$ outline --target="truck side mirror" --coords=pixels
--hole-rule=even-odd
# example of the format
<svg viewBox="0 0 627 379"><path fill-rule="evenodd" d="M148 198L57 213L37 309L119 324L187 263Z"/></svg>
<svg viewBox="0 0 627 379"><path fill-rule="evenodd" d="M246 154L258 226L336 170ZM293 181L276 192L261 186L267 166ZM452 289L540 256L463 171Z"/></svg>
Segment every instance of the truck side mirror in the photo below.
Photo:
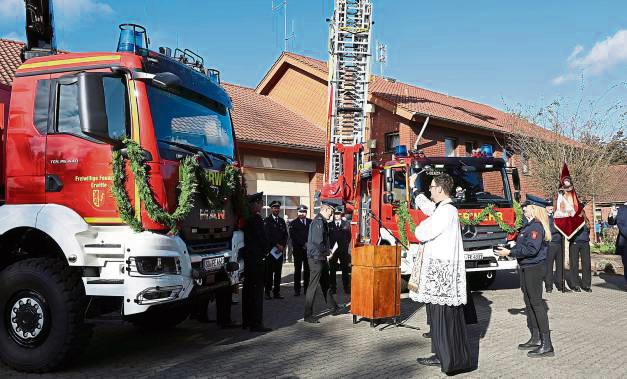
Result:
<svg viewBox="0 0 627 379"><path fill-rule="evenodd" d="M511 170L512 181L514 188L514 197L517 202L520 202L521 195L520 192L520 181L519 174L517 168L513 167Z"/></svg>
<svg viewBox="0 0 627 379"><path fill-rule="evenodd" d="M384 169L384 191L387 192L392 192L393 188L393 184L394 180L393 176L393 172L392 168L388 167Z"/></svg>
<svg viewBox="0 0 627 379"><path fill-rule="evenodd" d="M112 137L109 128L109 119L107 115L106 98L103 78L112 75L107 73L93 72L83 72L77 75L78 89L79 114L81 125L81 129L83 133L100 141L116 146L121 146L121 140Z"/></svg>

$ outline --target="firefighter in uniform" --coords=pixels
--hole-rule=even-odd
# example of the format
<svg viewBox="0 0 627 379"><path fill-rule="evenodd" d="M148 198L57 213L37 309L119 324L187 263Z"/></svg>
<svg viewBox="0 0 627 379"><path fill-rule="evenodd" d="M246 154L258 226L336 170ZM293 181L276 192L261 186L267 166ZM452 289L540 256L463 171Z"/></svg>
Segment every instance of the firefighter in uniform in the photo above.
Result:
<svg viewBox="0 0 627 379"><path fill-rule="evenodd" d="M242 328L249 328L254 332L264 332L272 330L263 326L263 294L265 274L265 261L270 248L266 238L263 219L259 213L263 206L263 193L256 193L248 197L251 213L244 228L244 239L245 245L243 249L244 271L244 281L242 295Z"/></svg>
<svg viewBox="0 0 627 379"><path fill-rule="evenodd" d="M310 323L319 323L319 321L313 317L313 307L316 294L320 286L325 301L331 304L333 314L339 314L340 309L333 295L329 290L329 267L327 259L331 252L331 248L329 242L329 236L328 223L333 214L333 204L323 200L319 212L314 218L309 229L307 244L307 257L311 273L309 287L305 300L304 321Z"/></svg>
<svg viewBox="0 0 627 379"><path fill-rule="evenodd" d="M280 212L281 202L275 200L270 203L271 213L265 220L265 230L267 239L270 245L270 249L275 251L275 254L269 254L266 261L266 273L265 292L267 301L273 298L269 295L272 293L275 299L283 299L280 293L280 288L282 267L288 238L287 226L285 221L279 214Z"/></svg>
<svg viewBox="0 0 627 379"><path fill-rule="evenodd" d="M292 243L294 263L294 296L300 296L301 288L301 274L303 274L304 285L303 283L304 292L306 295L310 277L310 270L307 258L307 247L306 247L309 230L312 220L307 217L308 206L300 205L297 209L298 217L290 222L289 227L289 232Z"/></svg>
<svg viewBox="0 0 627 379"><path fill-rule="evenodd" d="M521 350L530 350L527 355L533 357L554 356L554 350L550 336L549 323L546 304L542 298L543 283L547 270L546 260L548 247L551 240L551 231L548 217L545 207L551 204L551 201L527 194L523 209L524 215L528 222L520 231L513 248L500 248L495 251L497 255L504 256L510 255L518 260L520 281L526 307L527 324L531 334L530 340L517 346Z"/></svg>
<svg viewBox="0 0 627 379"><path fill-rule="evenodd" d="M350 294L349 260L350 258L349 249L351 238L350 222L344 219L344 206L339 206L335 208L333 222L329 225L330 245L333 248L337 242L337 249L332 255L329 260L330 270L330 285L331 291L334 295L337 291L336 276L336 272L341 269L343 287L346 294Z"/></svg>

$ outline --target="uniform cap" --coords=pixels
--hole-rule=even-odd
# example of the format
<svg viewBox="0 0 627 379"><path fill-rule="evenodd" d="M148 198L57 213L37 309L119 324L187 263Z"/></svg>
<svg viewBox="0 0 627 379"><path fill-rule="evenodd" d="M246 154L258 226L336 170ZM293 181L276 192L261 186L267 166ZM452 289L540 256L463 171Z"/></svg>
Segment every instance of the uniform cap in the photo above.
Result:
<svg viewBox="0 0 627 379"><path fill-rule="evenodd" d="M254 194L248 195L248 201L249 203L253 203L257 202L262 201L263 197L263 192L259 192Z"/></svg>
<svg viewBox="0 0 627 379"><path fill-rule="evenodd" d="M270 204L269 206L272 207L281 207L281 202L277 200L273 200Z"/></svg>
<svg viewBox="0 0 627 379"><path fill-rule="evenodd" d="M530 205L535 205L541 207L546 207L552 205L552 201L548 199L541 198L541 197L530 194L526 194L526 199L523 205L525 206Z"/></svg>
<svg viewBox="0 0 627 379"><path fill-rule="evenodd" d="M345 210L343 205L337 205L339 206L335 207L334 213L339 214L343 214Z"/></svg>
<svg viewBox="0 0 627 379"><path fill-rule="evenodd" d="M309 208L305 205L302 205L302 204L298 206L297 211L299 212L303 211L307 211L308 209Z"/></svg>

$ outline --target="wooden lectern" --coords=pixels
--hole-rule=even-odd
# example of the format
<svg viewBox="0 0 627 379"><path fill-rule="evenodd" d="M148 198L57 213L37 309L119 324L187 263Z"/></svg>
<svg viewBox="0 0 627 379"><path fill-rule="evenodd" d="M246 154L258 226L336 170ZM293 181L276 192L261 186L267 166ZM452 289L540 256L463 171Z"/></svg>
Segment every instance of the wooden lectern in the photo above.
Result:
<svg viewBox="0 0 627 379"><path fill-rule="evenodd" d="M400 248L396 246L378 246L368 245L354 248L351 254L352 264L351 297L351 312L353 316L353 323L357 322L358 316L370 319L371 326L375 326L375 320L386 318L394 318L396 322L400 316Z"/></svg>

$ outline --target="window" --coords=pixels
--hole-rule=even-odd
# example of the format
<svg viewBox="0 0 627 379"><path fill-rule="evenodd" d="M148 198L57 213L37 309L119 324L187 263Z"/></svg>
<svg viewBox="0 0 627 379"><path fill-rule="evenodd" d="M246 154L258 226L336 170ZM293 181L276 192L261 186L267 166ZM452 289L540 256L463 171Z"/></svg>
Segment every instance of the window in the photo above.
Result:
<svg viewBox="0 0 627 379"><path fill-rule="evenodd" d="M71 84L60 84L58 88L58 102L57 125L57 132L62 133L66 133L83 136L80 123L78 103L78 86L76 82Z"/></svg>
<svg viewBox="0 0 627 379"><path fill-rule="evenodd" d="M528 159L527 158L523 153L521 156L521 160L522 172L524 175L529 175Z"/></svg>
<svg viewBox="0 0 627 379"><path fill-rule="evenodd" d="M471 141L472 142L465 142L465 152L466 156L472 156L473 152L473 151L475 148L475 143Z"/></svg>
<svg viewBox="0 0 627 379"><path fill-rule="evenodd" d="M281 202L281 209L279 215L282 219L286 214L289 222L297 217L297 208L300 203L300 196L270 195L264 195L264 205L261 214L264 217L271 215L270 203L276 200ZM308 218L312 216L311 214L308 214Z"/></svg>
<svg viewBox="0 0 627 379"><path fill-rule="evenodd" d="M385 136L385 151L388 152L393 152L395 147L399 145L400 143L400 136L398 132L393 132L395 133L386 133Z"/></svg>
<svg viewBox="0 0 627 379"><path fill-rule="evenodd" d="M394 201L397 202L405 201L407 192L406 185L406 178L407 178L405 169L394 169L394 178L393 187Z"/></svg>
<svg viewBox="0 0 627 379"><path fill-rule="evenodd" d="M121 139L130 134L129 120L128 115L128 101L126 87L124 78L118 77L104 77L103 80L105 96L105 103L108 122L108 126L109 136L114 139Z"/></svg>
<svg viewBox="0 0 627 379"><path fill-rule="evenodd" d="M49 101L50 89L50 80L39 80L37 83L33 118L34 124L36 128L41 135L46 135L48 130Z"/></svg>
<svg viewBox="0 0 627 379"><path fill-rule="evenodd" d="M445 138L445 156L450 157L452 157L456 156L456 150L455 152L456 146L456 140L453 138Z"/></svg>

